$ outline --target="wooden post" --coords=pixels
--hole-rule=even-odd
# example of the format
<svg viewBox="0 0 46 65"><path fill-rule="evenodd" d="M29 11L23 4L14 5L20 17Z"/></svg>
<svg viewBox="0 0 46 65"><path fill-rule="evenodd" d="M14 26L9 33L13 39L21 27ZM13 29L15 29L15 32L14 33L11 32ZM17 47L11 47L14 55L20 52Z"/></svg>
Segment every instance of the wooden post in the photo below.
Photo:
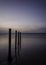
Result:
<svg viewBox="0 0 46 65"><path fill-rule="evenodd" d="M9 45L8 56L8 61L11 61L11 29L9 29Z"/></svg>
<svg viewBox="0 0 46 65"><path fill-rule="evenodd" d="M18 34L18 57L19 55L19 41L20 43L19 36L19 31Z"/></svg>
<svg viewBox="0 0 46 65"><path fill-rule="evenodd" d="M21 50L21 31L20 33L20 52Z"/></svg>
<svg viewBox="0 0 46 65"><path fill-rule="evenodd" d="M17 54L17 31L15 31L15 57Z"/></svg>

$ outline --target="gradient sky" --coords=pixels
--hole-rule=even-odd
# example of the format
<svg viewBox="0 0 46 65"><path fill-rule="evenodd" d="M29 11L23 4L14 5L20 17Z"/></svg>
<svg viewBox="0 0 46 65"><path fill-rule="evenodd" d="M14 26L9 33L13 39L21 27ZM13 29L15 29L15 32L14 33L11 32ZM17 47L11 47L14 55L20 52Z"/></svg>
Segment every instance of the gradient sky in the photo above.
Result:
<svg viewBox="0 0 46 65"><path fill-rule="evenodd" d="M42 28L46 28L46 0L0 0L0 28L14 28L18 30L25 31L30 31Z"/></svg>

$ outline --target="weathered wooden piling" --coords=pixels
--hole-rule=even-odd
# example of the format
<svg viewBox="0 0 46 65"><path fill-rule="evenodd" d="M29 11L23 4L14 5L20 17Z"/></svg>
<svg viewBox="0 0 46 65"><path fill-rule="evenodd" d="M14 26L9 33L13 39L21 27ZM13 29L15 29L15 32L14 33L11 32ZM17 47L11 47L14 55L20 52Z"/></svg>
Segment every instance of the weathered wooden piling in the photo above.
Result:
<svg viewBox="0 0 46 65"><path fill-rule="evenodd" d="M15 31L15 57L17 54L17 31Z"/></svg>
<svg viewBox="0 0 46 65"><path fill-rule="evenodd" d="M9 45L8 56L8 61L11 61L12 60L11 55L11 29L9 29Z"/></svg>
<svg viewBox="0 0 46 65"><path fill-rule="evenodd" d="M20 52L21 50L21 31L20 33Z"/></svg>
<svg viewBox="0 0 46 65"><path fill-rule="evenodd" d="M19 45L20 47L19 42L20 42L19 37L19 31L18 34L18 57L19 55L19 51L20 50L19 47L20 49Z"/></svg>

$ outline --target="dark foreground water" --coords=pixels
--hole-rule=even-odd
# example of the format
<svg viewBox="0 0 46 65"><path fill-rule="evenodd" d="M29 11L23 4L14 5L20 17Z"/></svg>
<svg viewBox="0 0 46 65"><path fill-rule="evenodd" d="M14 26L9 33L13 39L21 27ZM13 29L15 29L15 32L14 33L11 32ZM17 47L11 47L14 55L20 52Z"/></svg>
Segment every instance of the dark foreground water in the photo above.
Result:
<svg viewBox="0 0 46 65"><path fill-rule="evenodd" d="M21 56L20 56L20 61L19 62L17 61L18 65L19 65L20 62L20 65L26 65L27 64L27 65L30 65L32 63L33 64L34 63L35 64L35 63L38 64L38 63L43 63L43 62L46 62L46 34L22 34L22 37L21 37ZM11 43L11 54L12 54L13 61L9 64L9 62L7 60L8 59L8 35L0 35L0 65L16 65L16 60L14 56L15 56L15 36L14 35L12 35L12 43ZM36 62L37 62L37 63Z"/></svg>

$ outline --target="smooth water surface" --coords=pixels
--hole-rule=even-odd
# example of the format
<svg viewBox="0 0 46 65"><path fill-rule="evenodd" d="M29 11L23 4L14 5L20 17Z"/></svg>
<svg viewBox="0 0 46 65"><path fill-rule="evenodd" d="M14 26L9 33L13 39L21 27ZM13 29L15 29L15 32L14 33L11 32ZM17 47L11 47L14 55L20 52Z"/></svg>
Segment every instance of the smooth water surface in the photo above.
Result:
<svg viewBox="0 0 46 65"><path fill-rule="evenodd" d="M45 52L46 50L46 34L42 35L44 34L41 35L37 34L38 35L34 34L34 35L29 34L31 35L28 34L24 35L26 34L22 34L21 39L21 54L22 56L26 57L27 55L31 55L32 53L35 54L36 54L36 51L38 55L40 51L41 53L42 51ZM8 58L8 44L9 42L8 35L0 35L0 61L2 61L2 62ZM11 52L13 58L15 55L15 35L12 35L11 42ZM25 56L24 56L24 55L25 55Z"/></svg>

